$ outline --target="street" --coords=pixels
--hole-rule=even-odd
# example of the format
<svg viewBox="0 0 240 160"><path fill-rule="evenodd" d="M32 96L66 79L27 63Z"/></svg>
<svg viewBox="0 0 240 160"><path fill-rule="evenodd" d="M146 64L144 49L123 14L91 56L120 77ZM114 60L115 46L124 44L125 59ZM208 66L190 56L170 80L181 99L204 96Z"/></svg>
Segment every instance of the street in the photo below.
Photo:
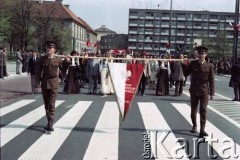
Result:
<svg viewBox="0 0 240 160"><path fill-rule="evenodd" d="M174 88L170 88L170 96L155 96L155 90L150 90L147 85L145 96L136 95L133 102L126 119L122 121L119 113L115 96L111 94L104 98L100 95L87 95L87 86L81 89L81 94L63 94L63 84L60 85L56 106L55 121L54 125L55 131L51 134L46 134L43 129L47 123L41 94L31 94L30 83L30 78L26 73L19 76L14 75L14 64L10 64L8 69L11 75L4 80L0 80L1 90L1 160L27 159L34 160L52 159L59 160L102 159L117 160L138 160L146 158L158 159L162 160L169 159L196 159L205 160L213 158L218 159L240 159L240 139L239 135L240 131L240 102L232 101L233 95L233 89L228 86L229 80L229 76L215 75L215 90L216 94L213 100L209 101L207 117L206 131L209 133L209 137L215 139L214 143L207 143L207 137L206 141L196 142L199 133L191 133L190 105L188 87L189 89L189 81L184 88L184 94L181 96L174 97ZM149 148L149 140L145 139L150 135L151 139L151 152L150 157L145 150ZM175 143L177 139L179 143Z"/></svg>

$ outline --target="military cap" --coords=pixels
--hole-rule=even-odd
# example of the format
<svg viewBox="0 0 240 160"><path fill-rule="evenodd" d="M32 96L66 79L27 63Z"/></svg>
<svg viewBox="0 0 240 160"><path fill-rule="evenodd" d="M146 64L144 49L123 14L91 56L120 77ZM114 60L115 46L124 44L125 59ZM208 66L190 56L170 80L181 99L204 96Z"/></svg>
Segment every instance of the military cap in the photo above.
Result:
<svg viewBox="0 0 240 160"><path fill-rule="evenodd" d="M46 47L52 47L57 48L57 46L56 42L52 41L46 41L45 43Z"/></svg>
<svg viewBox="0 0 240 160"><path fill-rule="evenodd" d="M208 50L208 48L204 46L199 46L195 49L199 52L207 52Z"/></svg>

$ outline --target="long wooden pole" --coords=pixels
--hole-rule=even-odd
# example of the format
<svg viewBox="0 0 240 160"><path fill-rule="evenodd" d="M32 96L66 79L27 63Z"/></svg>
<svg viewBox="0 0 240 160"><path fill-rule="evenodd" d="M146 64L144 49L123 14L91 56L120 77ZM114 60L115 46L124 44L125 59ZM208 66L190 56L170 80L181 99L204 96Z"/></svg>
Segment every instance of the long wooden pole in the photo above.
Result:
<svg viewBox="0 0 240 160"><path fill-rule="evenodd" d="M155 60L160 61L178 61L189 60L191 61L196 59L190 59L186 58L182 59L167 59L151 58L124 58L108 57L99 57L93 56L95 57L88 56L90 57L80 56L74 56L58 55L54 55L56 56L64 58L68 57L71 58L75 58L90 59L101 59L116 60L133 60L135 61L142 60L157 61Z"/></svg>

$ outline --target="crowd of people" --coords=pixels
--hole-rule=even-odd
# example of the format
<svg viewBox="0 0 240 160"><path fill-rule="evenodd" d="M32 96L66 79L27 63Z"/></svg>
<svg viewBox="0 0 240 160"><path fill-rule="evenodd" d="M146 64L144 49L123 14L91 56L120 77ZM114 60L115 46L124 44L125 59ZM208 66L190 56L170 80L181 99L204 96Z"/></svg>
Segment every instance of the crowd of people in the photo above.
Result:
<svg viewBox="0 0 240 160"><path fill-rule="evenodd" d="M182 53L174 54L166 53L158 56L145 53L134 55L130 55L129 53L113 54L110 52L102 54L86 52L82 52L81 56L77 51L73 50L70 54L66 54L61 56L56 54L56 42L48 41L45 43L46 47L46 54L39 55L34 50L22 53L20 49L16 53L16 74L21 74L21 72L27 72L31 77L31 82L32 94L39 93L41 87L48 123L44 130L49 131L53 131L53 125L55 109L55 102L57 98L57 94L59 85L59 77L63 86L63 92L67 94L77 94L82 93L81 88L87 87L87 95L99 94L104 97L114 93L114 88L107 63L133 63L144 64L143 72L136 92L138 95L145 96L145 90L147 85L155 96L166 96L170 95L169 88L175 86L174 92L173 96L181 96L183 92L183 88L186 83L187 77L189 77L191 82L189 92L190 90L191 110L191 117L193 125L191 132L195 133L197 130L196 115L199 101L200 103L200 132L199 136L202 137L209 135L205 132L206 112L209 97L210 95L210 100L213 99L214 93L214 72L219 74L221 69L223 69L225 74L229 70L232 76L229 85L234 88L235 96L233 100L240 101L240 85L239 70L240 61L238 58L235 63L231 68L226 60L214 61L216 60L207 58L207 47L199 47L193 52L189 58ZM6 68L6 59L5 50L1 47L1 76L7 75Z"/></svg>

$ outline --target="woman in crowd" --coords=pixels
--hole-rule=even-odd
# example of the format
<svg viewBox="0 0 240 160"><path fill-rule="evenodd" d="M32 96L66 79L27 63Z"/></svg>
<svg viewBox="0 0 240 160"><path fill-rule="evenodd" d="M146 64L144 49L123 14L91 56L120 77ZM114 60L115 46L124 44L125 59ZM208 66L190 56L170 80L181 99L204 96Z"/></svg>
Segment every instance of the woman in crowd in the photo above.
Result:
<svg viewBox="0 0 240 160"><path fill-rule="evenodd" d="M166 60L165 62L164 60L159 63L160 67L158 73L158 74L156 93L157 96L162 96L169 95L169 78L171 73L169 61ZM169 57L170 57L168 53L167 53L164 55L160 57L163 59L169 59Z"/></svg>
<svg viewBox="0 0 240 160"><path fill-rule="evenodd" d="M65 67L68 67L68 72L65 85L63 91L67 93L68 94L73 94L80 93L80 80L82 76L82 69L79 62L79 58L71 58L71 61L66 64ZM74 51L72 51L70 55L73 56L77 56L79 55L78 52Z"/></svg>

